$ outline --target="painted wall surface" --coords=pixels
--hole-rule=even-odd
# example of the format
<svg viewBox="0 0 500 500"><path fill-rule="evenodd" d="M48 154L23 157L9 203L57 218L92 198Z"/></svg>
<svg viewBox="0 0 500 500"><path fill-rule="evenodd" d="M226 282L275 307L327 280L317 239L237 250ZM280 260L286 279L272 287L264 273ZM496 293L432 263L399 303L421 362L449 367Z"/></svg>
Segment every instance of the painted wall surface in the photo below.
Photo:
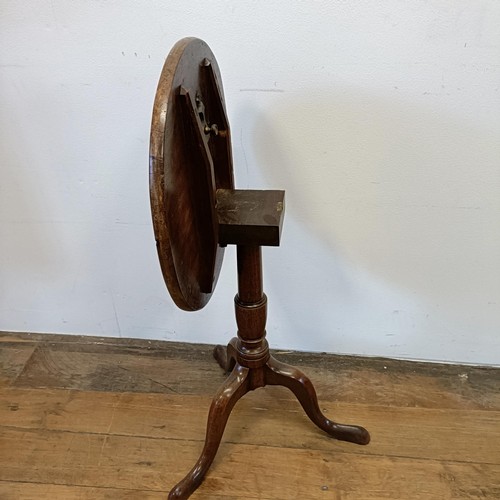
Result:
<svg viewBox="0 0 500 500"><path fill-rule="evenodd" d="M286 189L287 204L282 247L265 250L265 288L269 298L268 338L272 347L317 351L492 364L500 364L500 3L494 0L366 1L179 1L2 0L0 12L0 330L72 333L216 343L225 343L235 332L232 300L236 290L235 249L228 250L217 290L208 306L197 314L178 311L169 297L159 269L150 219L147 172L150 113L160 71L171 45L186 35L206 39L216 55L222 72L234 144L235 175L238 187Z"/></svg>

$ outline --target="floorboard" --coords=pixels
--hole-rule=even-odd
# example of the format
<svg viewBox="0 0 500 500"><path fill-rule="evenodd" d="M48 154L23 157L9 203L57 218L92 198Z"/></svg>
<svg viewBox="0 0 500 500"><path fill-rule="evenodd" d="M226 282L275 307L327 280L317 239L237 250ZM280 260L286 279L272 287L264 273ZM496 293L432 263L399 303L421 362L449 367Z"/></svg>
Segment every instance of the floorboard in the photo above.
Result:
<svg viewBox="0 0 500 500"><path fill-rule="evenodd" d="M282 360L301 367L314 380L323 411L336 420L363 425L371 431L372 441L366 448L329 439L310 423L292 394L282 387L267 387L246 395L236 406L229 421L217 458L200 489L192 496L193 500L286 499L461 499L500 498L500 370L493 368L432 364L372 358L282 352L275 355ZM203 445L206 417L213 394L225 377L211 357L211 346L133 340L2 332L0 336L0 499L160 499L191 468Z"/></svg>

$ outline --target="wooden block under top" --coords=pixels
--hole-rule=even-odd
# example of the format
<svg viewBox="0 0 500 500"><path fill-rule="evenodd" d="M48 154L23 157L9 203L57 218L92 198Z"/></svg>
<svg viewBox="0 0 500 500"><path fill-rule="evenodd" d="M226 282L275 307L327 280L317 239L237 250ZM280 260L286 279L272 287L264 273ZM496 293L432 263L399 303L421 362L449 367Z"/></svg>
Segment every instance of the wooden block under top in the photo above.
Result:
<svg viewBox="0 0 500 500"><path fill-rule="evenodd" d="M279 246L282 225L284 214L284 198L285 192L280 190L241 190L219 189L216 194L217 202L217 210L219 229L219 243L222 247L228 244L270 246Z"/></svg>

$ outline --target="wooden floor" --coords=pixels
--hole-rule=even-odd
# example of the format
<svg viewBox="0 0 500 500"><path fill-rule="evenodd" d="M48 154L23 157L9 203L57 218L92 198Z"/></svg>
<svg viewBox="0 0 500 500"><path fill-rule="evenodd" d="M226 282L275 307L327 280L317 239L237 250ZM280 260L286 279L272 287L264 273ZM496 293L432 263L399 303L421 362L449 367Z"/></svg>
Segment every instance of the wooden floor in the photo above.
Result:
<svg viewBox="0 0 500 500"><path fill-rule="evenodd" d="M332 440L311 424L292 395L285 388L269 387L248 394L234 409L216 459L201 488L190 498L211 500L248 499L351 499L500 499L500 369L429 364L339 356L276 352L276 358L302 368L314 381L324 413L341 422L363 425L371 431L372 441L367 447ZM168 491L193 466L203 445L206 417L212 396L225 377L212 358L210 346L117 339L0 333L0 500L29 499L165 499Z"/></svg>

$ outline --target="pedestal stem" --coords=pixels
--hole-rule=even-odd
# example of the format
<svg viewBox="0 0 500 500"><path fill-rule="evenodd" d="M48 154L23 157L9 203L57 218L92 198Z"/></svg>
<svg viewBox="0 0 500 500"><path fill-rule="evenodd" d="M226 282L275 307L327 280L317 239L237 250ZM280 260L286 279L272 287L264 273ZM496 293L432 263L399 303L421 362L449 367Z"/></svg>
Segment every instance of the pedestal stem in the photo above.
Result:
<svg viewBox="0 0 500 500"><path fill-rule="evenodd" d="M265 329L267 316L267 297L263 292L261 246L249 246L237 245L238 278L238 293L235 298L235 310L238 329L237 354L237 360L243 367L256 368L264 366L269 358L269 348L265 337L266 333ZM256 382L259 386L263 382Z"/></svg>
<svg viewBox="0 0 500 500"><path fill-rule="evenodd" d="M261 301L263 294L262 263L261 246L247 246L237 245L237 252L238 286L238 294L239 300L243 303L255 303Z"/></svg>

